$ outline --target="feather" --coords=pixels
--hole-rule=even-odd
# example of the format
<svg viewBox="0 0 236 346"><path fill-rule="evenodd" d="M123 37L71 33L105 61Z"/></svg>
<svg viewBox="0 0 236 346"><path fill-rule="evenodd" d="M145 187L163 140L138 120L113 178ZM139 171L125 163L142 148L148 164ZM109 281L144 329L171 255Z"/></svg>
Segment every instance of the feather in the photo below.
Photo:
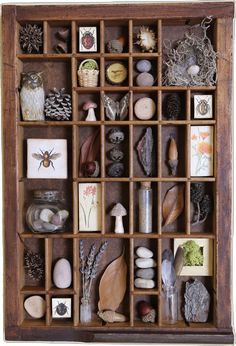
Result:
<svg viewBox="0 0 236 346"><path fill-rule="evenodd" d="M167 286L174 286L176 280L176 276L173 264L168 260L166 259L162 261L162 269L161 267L162 273L162 280L164 285Z"/></svg>
<svg viewBox="0 0 236 346"><path fill-rule="evenodd" d="M174 257L172 251L169 249L165 249L162 253L162 261L166 259L170 261L171 261L172 264L174 264Z"/></svg>
<svg viewBox="0 0 236 346"><path fill-rule="evenodd" d="M174 267L176 274L176 276L179 276L181 273L182 269L184 265L184 251L182 247L180 246L179 246L176 252L174 262Z"/></svg>

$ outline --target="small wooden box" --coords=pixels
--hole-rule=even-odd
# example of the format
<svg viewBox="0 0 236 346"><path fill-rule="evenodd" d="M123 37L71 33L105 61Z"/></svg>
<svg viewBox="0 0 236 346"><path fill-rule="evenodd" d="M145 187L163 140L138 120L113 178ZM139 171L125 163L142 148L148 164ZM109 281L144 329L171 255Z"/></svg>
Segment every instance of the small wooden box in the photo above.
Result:
<svg viewBox="0 0 236 346"><path fill-rule="evenodd" d="M234 10L234 2L194 2L168 4L82 5L3 6L3 96L4 167L5 279L5 336L7 340L23 340L125 342L233 343L231 320L231 265L231 175L232 55L232 30ZM213 244L214 269L213 276L199 277L211 294L211 307L208 323L185 323L181 311L182 302L179 303L179 322L174 326L163 325L161 310L161 253L166 248L173 248L174 238L190 238L211 239ZM97 246L105 239L110 243L94 286L92 304L94 315L97 310L99 279L107 264L120 255L124 247L128 268L128 282L126 294L119 311L128 316L128 321L116 324L106 324L95 318L93 323L86 325L80 324L79 309L80 302L79 245L80 238L84 240L86 252L94 242ZM190 25L199 24L203 18L210 15L214 16L209 34L215 49L219 53L217 61L218 80L216 86L190 87L162 86L163 56L165 52L163 42L180 40ZM70 121L23 122L21 118L19 99L20 74L31 70L44 72L44 84L46 95L53 87L64 88L72 95L72 117ZM32 189L62 189L66 194L67 208L70 212L70 221L65 232L57 234L33 234L27 227L25 221L26 208L31 203ZM66 139L68 154L68 179L27 179L27 138ZM191 125L210 125L214 127L214 164L213 175L209 177L192 177L190 167ZM78 186L79 182L101 183L102 214L101 219L101 232L84 233L79 230L79 209ZM134 288L134 249L141 245L153 249L157 263L156 288L147 291ZM199 227L191 227L190 214L191 210L190 195L191 182L205 182L214 199L214 210L211 217ZM83 142L96 129L100 130L100 176L95 178L80 178L78 168L80 147ZM108 131L116 126L124 131L126 138L123 148L125 155L125 174L120 178L111 178L107 176L106 168L109 162L106 153L112 148L106 140ZM167 190L175 184L185 184L185 209L180 219L163 230L162 223L162 202ZM153 232L149 234L138 233L138 191L141 181L150 181L153 189ZM136 149L137 142L147 126L151 127L154 135L155 157L154 176L146 178L139 165ZM43 29L43 46L40 54L26 54L22 52L19 43L19 29L26 23L40 24ZM119 100L126 92L130 92L129 115L124 121L111 121L106 118L100 94L105 93ZM45 255L45 279L36 284L24 275L24 246ZM54 263L59 257L66 257L73 265L73 281L70 288L60 290L54 287L51 274ZM99 86L91 88L80 88L77 79L77 72L80 62L87 58L95 59L99 65ZM137 33L141 25L149 26L158 34L157 52L142 53L135 44ZM157 105L156 115L151 120L144 122L137 119L133 111L133 105L141 96L151 96ZM39 320L33 320L25 313L23 304L26 297L37 294L45 298L47 307L45 317ZM193 119L193 96L211 94L213 98L213 119ZM138 87L135 83L136 75L135 64L143 58L152 61L155 84L151 87ZM105 69L112 61L123 61L128 69L128 78L123 85L113 86L106 82ZM97 27L97 53L80 52L78 46L79 30L81 26ZM165 96L175 92L180 95L184 107L180 120L167 120L162 109ZM52 298L61 296L71 298L72 317L66 321L52 319L51 302ZM176 177L169 176L166 164L167 140L172 133L176 139L179 150L179 166ZM157 312L157 321L153 324L144 324L137 318L136 303L143 299L152 302ZM110 207L119 201L126 207L128 214L124 220L125 234L114 234L114 221L109 214ZM59 54L53 50L57 40L56 32L61 28L69 28L68 52ZM97 121L92 124L85 122L84 102L90 98L98 104L96 111ZM125 45L122 53L107 53L106 42L125 35ZM188 277L179 277L177 286L181 289Z"/></svg>

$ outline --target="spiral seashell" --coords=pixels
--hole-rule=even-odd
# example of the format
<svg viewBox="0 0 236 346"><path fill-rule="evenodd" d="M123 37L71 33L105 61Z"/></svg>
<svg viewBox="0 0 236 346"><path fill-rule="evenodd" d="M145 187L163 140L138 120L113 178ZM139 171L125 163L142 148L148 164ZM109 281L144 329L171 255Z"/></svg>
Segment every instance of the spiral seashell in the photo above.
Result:
<svg viewBox="0 0 236 346"><path fill-rule="evenodd" d="M125 318L127 317L122 314L112 311L106 310L108 311L98 311L98 315L103 321L111 323L116 322L124 322L128 319Z"/></svg>

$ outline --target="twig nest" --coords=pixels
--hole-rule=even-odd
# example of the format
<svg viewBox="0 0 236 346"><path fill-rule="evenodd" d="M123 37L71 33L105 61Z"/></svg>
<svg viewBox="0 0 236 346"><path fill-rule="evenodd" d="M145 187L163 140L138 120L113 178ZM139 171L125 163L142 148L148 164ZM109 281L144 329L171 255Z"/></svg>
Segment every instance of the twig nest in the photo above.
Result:
<svg viewBox="0 0 236 346"><path fill-rule="evenodd" d="M34 295L35 296L28 297L24 302L24 307L27 313L33 318L38 319L42 318L45 314L46 310L46 303L44 299L40 296Z"/></svg>
<svg viewBox="0 0 236 346"><path fill-rule="evenodd" d="M190 75L194 76L198 74L200 70L200 67L197 65L193 65L191 66L187 69L187 73Z"/></svg>
<svg viewBox="0 0 236 346"><path fill-rule="evenodd" d="M149 72L151 70L152 66L150 61L145 59L141 60L139 60L136 65L137 72L138 71L142 73L143 72Z"/></svg>
<svg viewBox="0 0 236 346"><path fill-rule="evenodd" d="M154 115L156 111L156 107L155 103L151 98L147 97L142 97L144 98L140 98L135 104L134 108L134 112L137 118L141 120L147 120L151 119Z"/></svg>
<svg viewBox="0 0 236 346"><path fill-rule="evenodd" d="M151 74L146 72L143 72L139 74L136 79L136 82L138 86L152 86L154 83L154 78Z"/></svg>
<svg viewBox="0 0 236 346"><path fill-rule="evenodd" d="M124 132L116 128L115 129L111 129L108 134L108 139L111 143L116 144L118 144L122 142L123 140L124 142L125 136Z"/></svg>

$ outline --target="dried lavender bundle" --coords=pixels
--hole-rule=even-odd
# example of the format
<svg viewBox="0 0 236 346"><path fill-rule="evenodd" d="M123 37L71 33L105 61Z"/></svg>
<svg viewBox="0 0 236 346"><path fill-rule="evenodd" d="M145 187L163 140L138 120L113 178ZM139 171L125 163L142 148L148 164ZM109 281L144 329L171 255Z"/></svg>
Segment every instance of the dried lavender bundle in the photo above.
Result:
<svg viewBox="0 0 236 346"><path fill-rule="evenodd" d="M43 279L44 277L44 259L42 255L38 253L35 253L29 250L25 250L24 257L24 267L27 275L32 279L36 281L39 281Z"/></svg>

